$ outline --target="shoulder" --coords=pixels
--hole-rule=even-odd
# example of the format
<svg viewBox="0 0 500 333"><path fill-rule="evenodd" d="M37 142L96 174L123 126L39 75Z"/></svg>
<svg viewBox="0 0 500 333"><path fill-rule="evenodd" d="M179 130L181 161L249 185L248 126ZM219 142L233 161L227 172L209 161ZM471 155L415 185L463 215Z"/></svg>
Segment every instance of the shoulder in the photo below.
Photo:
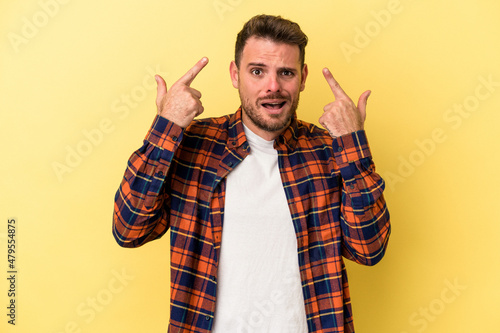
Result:
<svg viewBox="0 0 500 333"><path fill-rule="evenodd" d="M301 120L297 120L296 133L295 132L296 137L299 142L304 141L308 141L314 145L327 145L331 146L333 139L328 132L328 131L314 124Z"/></svg>
<svg viewBox="0 0 500 333"><path fill-rule="evenodd" d="M186 134L197 134L213 135L217 132L227 130L229 125L230 115L225 115L225 116L205 118L201 119L197 119L192 122L185 130Z"/></svg>
<svg viewBox="0 0 500 333"><path fill-rule="evenodd" d="M230 117L230 115L225 115L225 116L205 118L201 119L196 119L186 128L186 132L190 132L197 133L204 132L208 131L212 129L221 129L228 126Z"/></svg>
<svg viewBox="0 0 500 333"><path fill-rule="evenodd" d="M181 150L198 151L220 151L225 147L229 136L230 115L225 115L225 116L196 119L184 130L184 137L181 146Z"/></svg>

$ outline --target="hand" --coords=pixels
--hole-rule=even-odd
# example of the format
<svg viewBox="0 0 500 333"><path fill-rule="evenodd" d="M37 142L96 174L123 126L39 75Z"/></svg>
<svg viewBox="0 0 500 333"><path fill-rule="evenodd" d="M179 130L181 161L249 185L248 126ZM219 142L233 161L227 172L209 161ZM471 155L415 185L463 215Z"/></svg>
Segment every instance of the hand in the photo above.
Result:
<svg viewBox="0 0 500 333"><path fill-rule="evenodd" d="M202 94L197 90L189 87L201 70L205 67L208 62L208 58L204 57L199 61L184 75L168 89L164 80L160 75L155 76L157 83L157 95L156 99L157 111L159 115L173 122L182 128L186 128L196 116L200 115L204 110L200 99Z"/></svg>
<svg viewBox="0 0 500 333"><path fill-rule="evenodd" d="M359 98L357 107L340 86L331 73L328 68L324 68L323 71L324 76L330 87L335 97L335 101L328 104L324 107L324 114L319 118L319 122L330 134L333 138L363 129L366 116L366 104L371 91L365 91Z"/></svg>

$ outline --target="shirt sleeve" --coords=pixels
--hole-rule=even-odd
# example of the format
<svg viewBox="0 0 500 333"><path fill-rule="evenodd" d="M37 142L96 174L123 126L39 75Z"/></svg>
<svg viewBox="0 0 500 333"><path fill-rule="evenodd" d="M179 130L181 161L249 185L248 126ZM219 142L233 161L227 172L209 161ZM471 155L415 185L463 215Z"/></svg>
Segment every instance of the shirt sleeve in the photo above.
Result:
<svg viewBox="0 0 500 333"><path fill-rule="evenodd" d="M146 136L142 147L133 153L128 162L124 176L115 197L113 220L113 235L119 245L125 247L137 247L162 236L169 229L169 211L168 207L169 197L168 191L165 187L164 182L169 170L175 152L181 141L183 134L182 128L162 117L156 116L152 125Z"/></svg>
<svg viewBox="0 0 500 333"><path fill-rule="evenodd" d="M333 149L336 162L340 169L342 180L341 225L343 236L343 256L358 263L365 265L374 265L380 261L384 255L390 234L390 219L383 193L385 186L383 179L376 173L365 131L358 131L333 139Z"/></svg>

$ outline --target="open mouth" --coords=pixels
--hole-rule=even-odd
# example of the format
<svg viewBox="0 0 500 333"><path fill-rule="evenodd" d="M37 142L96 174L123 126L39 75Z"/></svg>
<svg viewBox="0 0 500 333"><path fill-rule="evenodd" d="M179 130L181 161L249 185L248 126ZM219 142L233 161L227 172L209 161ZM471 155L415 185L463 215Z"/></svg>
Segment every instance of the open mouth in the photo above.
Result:
<svg viewBox="0 0 500 333"><path fill-rule="evenodd" d="M281 102L265 103L260 104L266 109L269 110L280 110L286 103L286 101Z"/></svg>

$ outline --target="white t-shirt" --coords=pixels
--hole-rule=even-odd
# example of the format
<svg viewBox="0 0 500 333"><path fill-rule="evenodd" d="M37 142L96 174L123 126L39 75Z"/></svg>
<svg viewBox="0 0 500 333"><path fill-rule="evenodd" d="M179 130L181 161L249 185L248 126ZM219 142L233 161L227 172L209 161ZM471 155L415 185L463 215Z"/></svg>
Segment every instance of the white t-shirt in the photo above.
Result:
<svg viewBox="0 0 500 333"><path fill-rule="evenodd" d="M245 127L245 133L250 146L250 154L227 177L222 239L219 265L215 315L213 333L252 333L256 332L289 333L307 333L306 317L299 270L296 237L279 171L277 151L273 147L274 141L267 141L255 134Z"/></svg>

